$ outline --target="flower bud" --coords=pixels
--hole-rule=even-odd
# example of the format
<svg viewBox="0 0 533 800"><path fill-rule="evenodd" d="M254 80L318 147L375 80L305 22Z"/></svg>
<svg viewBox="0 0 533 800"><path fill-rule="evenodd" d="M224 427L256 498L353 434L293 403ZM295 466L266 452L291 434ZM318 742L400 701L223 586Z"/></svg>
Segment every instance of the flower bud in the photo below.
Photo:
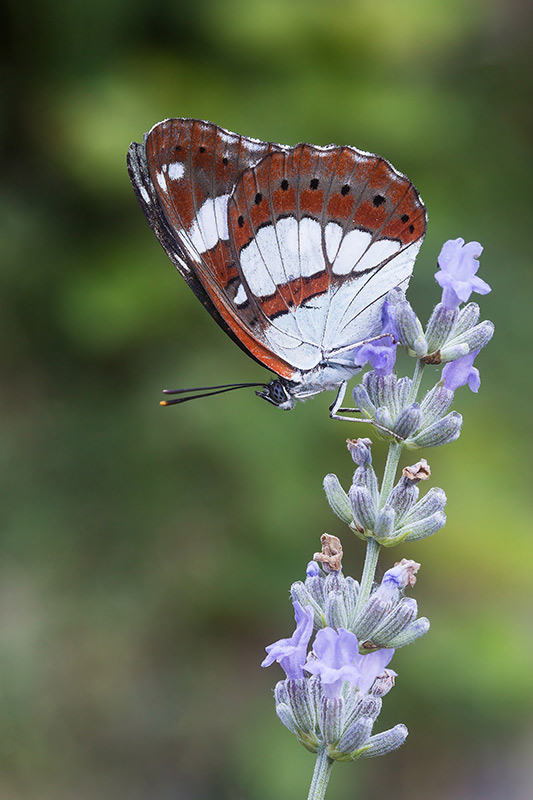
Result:
<svg viewBox="0 0 533 800"><path fill-rule="evenodd" d="M467 342L461 342L457 343L453 343L447 344L443 350L438 352L439 358L430 362L433 364L439 364L455 360L461 358L470 352L470 348Z"/></svg>
<svg viewBox="0 0 533 800"><path fill-rule="evenodd" d="M305 585L300 581L293 583L290 589L290 595L293 603L297 601L304 608L311 605L313 612L313 622L314 628L322 628L325 624L325 618L322 610L323 598L323 593L319 591L315 579L310 583L308 578Z"/></svg>
<svg viewBox="0 0 533 800"><path fill-rule="evenodd" d="M349 754L363 745L369 738L372 732L374 721L371 717L359 717L356 721L347 728L339 740L337 747L338 751L344 754Z"/></svg>
<svg viewBox="0 0 533 800"><path fill-rule="evenodd" d="M474 302L470 302L459 311L456 323L453 328L452 335L455 337L474 327L478 323L480 314L480 308L478 304Z"/></svg>
<svg viewBox="0 0 533 800"><path fill-rule="evenodd" d="M416 577L421 565L413 560L402 558L400 561L395 563L394 567L386 571L383 577L382 584L389 584L398 588L404 588L408 586L414 586L416 582Z"/></svg>
<svg viewBox="0 0 533 800"><path fill-rule="evenodd" d="M338 572L334 573L332 572L326 576L324 583L324 593L325 599L332 592L338 592L342 593L343 591L345 580L344 576Z"/></svg>
<svg viewBox="0 0 533 800"><path fill-rule="evenodd" d="M405 539L406 542L422 539L434 534L444 526L446 522L446 515L442 512L438 512L420 521L410 524L406 524L396 532L397 536L409 531Z"/></svg>
<svg viewBox="0 0 533 800"><path fill-rule="evenodd" d="M288 705L281 703L283 704L277 704L275 708L277 715L280 720L289 731L297 735L300 733L299 729L295 721L291 711ZM318 740L317 743L318 746Z"/></svg>
<svg viewBox="0 0 533 800"><path fill-rule="evenodd" d="M363 384L357 384L353 390L353 396L355 404L359 409L369 417L373 417L376 408L370 397L367 390Z"/></svg>
<svg viewBox="0 0 533 800"><path fill-rule="evenodd" d="M365 530L373 530L375 518L375 508L373 499L369 489L363 486L352 485L349 491L349 497L351 504L353 514L357 523Z"/></svg>
<svg viewBox="0 0 533 800"><path fill-rule="evenodd" d="M416 505L410 510L403 523L405 525L422 520L443 509L446 504L446 493L440 488L436 487L432 487Z"/></svg>
<svg viewBox="0 0 533 800"><path fill-rule="evenodd" d="M392 407L394 402L394 397L397 380L394 374L386 375L378 375L375 371L366 372L363 378L363 383L375 407L385 406Z"/></svg>
<svg viewBox="0 0 533 800"><path fill-rule="evenodd" d="M322 702L322 708L320 720L320 728L325 744L330 745L335 745L339 740L342 733L344 710L344 702L343 698L333 698L323 697Z"/></svg>
<svg viewBox="0 0 533 800"><path fill-rule="evenodd" d="M454 441L459 437L462 424L462 415L454 411L427 427L423 427L422 431L415 436L405 441L405 445L411 449L440 446Z"/></svg>
<svg viewBox="0 0 533 800"><path fill-rule="evenodd" d="M407 302L406 297L405 291L401 287L397 286L390 290L386 297L386 301L390 306L393 313L395 313L396 307L403 302Z"/></svg>
<svg viewBox="0 0 533 800"><path fill-rule="evenodd" d="M375 420L378 425L389 430L393 430L393 419L390 411L387 406L382 406L378 408L377 407L374 417Z"/></svg>
<svg viewBox="0 0 533 800"><path fill-rule="evenodd" d="M458 317L458 313L456 309L449 309L440 302L434 309L427 326L425 335L427 342L428 352L431 353L439 349L445 343L451 332Z"/></svg>
<svg viewBox="0 0 533 800"><path fill-rule="evenodd" d="M381 699L372 693L373 694L364 694L360 699L356 706L355 710L358 716L367 717L376 720L382 708L382 703Z"/></svg>
<svg viewBox="0 0 533 800"><path fill-rule="evenodd" d="M397 485L393 489L386 502L386 505L392 507L396 513L396 521L400 522L403 517L414 505L418 501L419 490L415 483L403 476Z"/></svg>
<svg viewBox="0 0 533 800"><path fill-rule="evenodd" d="M307 680L307 684L308 696L314 710L315 719L318 720L320 717L322 705L322 698L323 694L320 676L316 675L311 675Z"/></svg>
<svg viewBox="0 0 533 800"><path fill-rule="evenodd" d="M354 473L352 481L352 485L364 487L368 489L375 504L379 501L379 486L377 477L373 468L371 465L365 465L357 468Z"/></svg>
<svg viewBox="0 0 533 800"><path fill-rule="evenodd" d="M274 691L274 697L276 705L283 703L288 704L289 702L286 685L286 680L282 680L277 682Z"/></svg>
<svg viewBox="0 0 533 800"><path fill-rule="evenodd" d="M343 592L344 604L346 609L346 613L349 620L352 620L354 615L359 589L359 583L349 575L344 579Z"/></svg>
<svg viewBox="0 0 533 800"><path fill-rule="evenodd" d="M403 439L407 438L417 430L418 430L422 422L422 412L418 403L412 403L401 410L397 418L393 428L395 433Z"/></svg>
<svg viewBox="0 0 533 800"><path fill-rule="evenodd" d="M424 334L422 325L408 301L399 302L395 307L395 318L401 344L406 347L410 355L414 355L421 357L427 353L427 343Z"/></svg>
<svg viewBox="0 0 533 800"><path fill-rule="evenodd" d="M442 418L452 402L454 393L443 385L439 383L426 393L422 400L420 406L422 412L424 427L428 427Z"/></svg>
<svg viewBox="0 0 533 800"><path fill-rule="evenodd" d="M335 629L344 628L348 628L348 616L343 594L339 591L337 591L328 593L325 604L325 613L326 625Z"/></svg>
<svg viewBox="0 0 533 800"><path fill-rule="evenodd" d="M306 577L310 578L313 577L321 577L322 571L316 561L310 561L306 568Z"/></svg>
<svg viewBox="0 0 533 800"><path fill-rule="evenodd" d="M386 615L390 612L394 605L394 603L388 600L383 600L376 590L371 596L355 620L352 627L359 641L362 642L370 637L375 629L379 626Z"/></svg>
<svg viewBox="0 0 533 800"><path fill-rule="evenodd" d="M305 731L314 731L316 724L315 709L307 690L308 678L300 678L296 679L289 679L285 682L291 711L294 719L299 728Z"/></svg>
<svg viewBox="0 0 533 800"><path fill-rule="evenodd" d="M393 508L386 505L377 513L374 529L375 536L378 541L385 540L393 534L396 514Z"/></svg>
<svg viewBox="0 0 533 800"><path fill-rule="evenodd" d="M372 458L371 449L372 441L366 437L353 440L349 439L346 440L348 450L350 453L354 462L359 466L372 465Z"/></svg>
<svg viewBox="0 0 533 800"><path fill-rule="evenodd" d="M373 643L382 647L389 647L389 642L411 624L416 617L418 608L416 601L412 598L403 598L385 619L381 625L373 632L371 636Z"/></svg>
<svg viewBox="0 0 533 800"><path fill-rule="evenodd" d="M342 487L338 478L335 474L331 473L324 477L323 484L327 499L334 513L344 522L349 525L353 522L353 516L350 503L348 496Z"/></svg>
<svg viewBox="0 0 533 800"><path fill-rule="evenodd" d="M388 642L388 647L393 648L398 648L403 647L413 642L428 631L430 627L430 622L425 616L415 620L400 633Z"/></svg>
<svg viewBox="0 0 533 800"><path fill-rule="evenodd" d="M489 321L485 321L469 329L458 336L454 336L441 350L440 354L442 362L450 361L474 351L482 349L488 343L492 337L494 332L494 324ZM454 354L459 351L459 348L465 345L469 348L465 352L460 352L460 356Z"/></svg>
<svg viewBox="0 0 533 800"><path fill-rule="evenodd" d="M361 757L369 758L383 755L396 749L402 745L408 735L408 731L405 725L399 724L394 727L384 732L370 737L367 743L370 746L361 753Z"/></svg>
<svg viewBox="0 0 533 800"><path fill-rule="evenodd" d="M385 669L383 673L376 678L371 690L373 695L380 698L386 695L391 690L395 683L395 678L397 673L389 669Z"/></svg>
<svg viewBox="0 0 533 800"><path fill-rule="evenodd" d="M397 380L394 393L395 407L395 414L397 415L401 409L407 405L412 386L412 380L406 376Z"/></svg>

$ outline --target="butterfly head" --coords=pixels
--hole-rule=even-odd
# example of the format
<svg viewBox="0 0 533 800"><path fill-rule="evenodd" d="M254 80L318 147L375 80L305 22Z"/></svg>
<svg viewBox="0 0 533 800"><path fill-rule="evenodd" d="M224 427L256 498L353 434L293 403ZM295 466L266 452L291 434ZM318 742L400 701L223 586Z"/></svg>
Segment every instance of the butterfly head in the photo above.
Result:
<svg viewBox="0 0 533 800"><path fill-rule="evenodd" d="M256 391L256 395L276 406L283 410L292 410L295 404L295 400L283 379L278 378L273 380L259 391Z"/></svg>

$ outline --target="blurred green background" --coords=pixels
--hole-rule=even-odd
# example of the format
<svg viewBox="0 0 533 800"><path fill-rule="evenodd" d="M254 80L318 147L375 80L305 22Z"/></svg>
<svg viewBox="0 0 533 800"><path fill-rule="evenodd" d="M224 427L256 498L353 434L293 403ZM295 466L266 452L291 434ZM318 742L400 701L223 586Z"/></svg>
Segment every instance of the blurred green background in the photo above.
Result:
<svg viewBox="0 0 533 800"><path fill-rule="evenodd" d="M264 379L266 374L225 337L173 269L144 220L127 178L126 148L159 120L173 115L205 118L243 134L284 143L350 144L385 155L415 182L428 206L430 224L408 295L424 319L440 295L433 277L439 246L448 238L478 239L485 246L480 274L494 289L482 302L483 315L496 323L496 337L478 359L483 383L478 396L459 389L454 405L466 418L459 442L428 453L435 484L448 493L448 526L433 538L383 554L381 572L402 556L423 562L414 594L433 627L426 637L395 656L398 684L385 701L380 728L403 721L411 731L404 749L381 760L335 766L327 800L364 796L446 800L525 800L532 795L532 681L530 408L532 51L531 7L522 0L310 0L96 1L10 2L10 40L3 49L2 286L2 529L0 541L0 797L4 800L268 800L306 797L314 760L276 720L270 691L282 671L259 669L265 645L293 631L288 585L301 576L323 530L344 536L346 573L359 576L364 551L331 513L320 488L324 473L335 470L348 485L353 465L343 443L347 436L368 435L365 427L329 421L326 394L285 414L243 392L166 410L157 406L162 387Z"/></svg>

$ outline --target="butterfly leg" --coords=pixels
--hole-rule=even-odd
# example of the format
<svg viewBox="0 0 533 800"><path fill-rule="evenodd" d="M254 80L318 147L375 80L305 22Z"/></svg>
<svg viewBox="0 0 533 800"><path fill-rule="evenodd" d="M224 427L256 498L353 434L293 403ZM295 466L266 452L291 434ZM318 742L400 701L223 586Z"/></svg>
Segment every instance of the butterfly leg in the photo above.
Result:
<svg viewBox="0 0 533 800"><path fill-rule="evenodd" d="M349 413L360 413L360 408L347 408L341 407L344 399L347 387L347 381L343 381L340 385L335 399L329 408L330 414L330 418L335 419L339 419L355 421L351 417L340 416L338 412ZM356 421L371 422L371 420L365 419L360 420L355 420Z"/></svg>
<svg viewBox="0 0 533 800"><path fill-rule="evenodd" d="M335 401L330 406L330 418L345 421L353 421L365 423L369 423L387 435L392 436L398 441L403 441L403 437L398 436L395 432L383 426L371 419L365 418L355 418L342 415L348 413L360 413L360 409L356 408L347 408L341 407L346 391L347 385L347 381L343 381L339 387Z"/></svg>

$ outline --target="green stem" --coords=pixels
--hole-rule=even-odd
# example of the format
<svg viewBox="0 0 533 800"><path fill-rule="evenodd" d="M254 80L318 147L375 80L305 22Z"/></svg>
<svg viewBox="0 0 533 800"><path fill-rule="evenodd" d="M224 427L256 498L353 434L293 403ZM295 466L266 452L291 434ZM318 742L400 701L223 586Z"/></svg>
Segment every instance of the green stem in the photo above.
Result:
<svg viewBox="0 0 533 800"><path fill-rule="evenodd" d="M379 505L380 508L384 506L394 485L396 473L403 447L402 442L391 442L390 444L381 487Z"/></svg>
<svg viewBox="0 0 533 800"><path fill-rule="evenodd" d="M334 761L328 755L326 747L322 747L318 752L310 788L308 796L308 800L322 800L325 796L332 768Z"/></svg>
<svg viewBox="0 0 533 800"><path fill-rule="evenodd" d="M421 382L423 373L425 368L425 364L419 359L417 359L414 374L412 380L412 385L408 403L412 403L415 402Z"/></svg>
<svg viewBox="0 0 533 800"><path fill-rule="evenodd" d="M364 566L357 598L355 612L355 617L359 613L370 595L374 580L381 545L374 538L367 538L367 547Z"/></svg>

